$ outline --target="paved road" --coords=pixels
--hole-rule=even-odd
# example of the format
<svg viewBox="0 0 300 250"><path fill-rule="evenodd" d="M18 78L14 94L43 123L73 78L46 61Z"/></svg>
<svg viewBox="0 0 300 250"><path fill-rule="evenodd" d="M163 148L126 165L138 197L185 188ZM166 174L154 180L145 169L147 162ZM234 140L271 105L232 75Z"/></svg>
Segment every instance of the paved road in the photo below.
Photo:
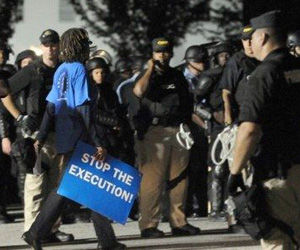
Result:
<svg viewBox="0 0 300 250"><path fill-rule="evenodd" d="M192 224L198 226L202 229L202 234L197 236L181 237L171 237L170 230L168 223L161 223L159 227L162 231L166 232L166 237L158 239L141 239L139 233L137 222L129 221L125 226L117 224L113 224L116 234L120 241L128 246L128 249L133 249L138 250L149 249L164 250L169 249L179 250L212 249L221 249L252 250L260 249L257 242L253 241L246 234L233 234L228 232L226 223L218 222L211 222L204 218L199 219L192 219L188 221ZM97 243L95 234L92 223L75 223L77 224L63 225L61 226L61 230L69 233L73 233L76 239L74 242L67 244L49 244L44 247L45 250L85 250L96 249ZM29 249L20 238L23 230L23 219L19 219L14 223L0 225L0 249L10 250L13 249L18 249L22 250Z"/></svg>

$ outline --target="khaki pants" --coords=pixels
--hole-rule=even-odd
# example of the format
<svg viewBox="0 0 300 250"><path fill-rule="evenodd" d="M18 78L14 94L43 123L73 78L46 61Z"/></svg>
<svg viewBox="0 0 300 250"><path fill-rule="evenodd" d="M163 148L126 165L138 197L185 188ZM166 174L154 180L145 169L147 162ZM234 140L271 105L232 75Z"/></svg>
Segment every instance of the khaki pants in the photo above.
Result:
<svg viewBox="0 0 300 250"><path fill-rule="evenodd" d="M300 165L295 165L288 171L288 176L286 180L275 179L271 179L264 182L264 187L266 191L266 197L270 210L272 216L288 224L294 229L295 235L296 240L300 243ZM274 228L272 231L271 236L267 239L261 240L261 245L263 249L274 250L290 250L295 249L289 237L278 229Z"/></svg>
<svg viewBox="0 0 300 250"><path fill-rule="evenodd" d="M26 174L24 190L24 231L28 231L33 222L39 213L44 202L51 190L52 190L57 186L59 177L59 160L57 156L56 152L54 148L54 135L50 135L41 151L42 162L48 166L50 166L48 170L39 175L30 174ZM53 228L53 232L57 231L60 221L58 221Z"/></svg>
<svg viewBox="0 0 300 250"><path fill-rule="evenodd" d="M143 175L141 184L140 195L140 215L139 226L141 230L152 227L157 227L158 225L161 213L161 197L167 180L175 180L186 168L189 161L189 151L181 147L176 140L176 134L180 129L176 127L151 126L145 136L144 140L139 142L137 153L138 153L139 169ZM183 226L187 223L184 211L185 202L187 194L187 178L185 178L169 191L169 200L170 204L169 213L169 218L171 227L179 227Z"/></svg>

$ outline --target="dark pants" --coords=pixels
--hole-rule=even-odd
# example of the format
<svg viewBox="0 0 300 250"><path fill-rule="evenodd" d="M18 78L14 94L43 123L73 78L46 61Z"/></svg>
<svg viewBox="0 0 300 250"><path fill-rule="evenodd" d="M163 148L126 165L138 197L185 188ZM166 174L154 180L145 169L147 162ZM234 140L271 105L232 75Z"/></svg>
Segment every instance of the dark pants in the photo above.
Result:
<svg viewBox="0 0 300 250"><path fill-rule="evenodd" d="M207 217L207 204L208 200L207 193L207 173L208 175L207 160L208 142L203 129L198 126L193 124L191 127L193 137L195 142L191 150L188 175L189 179L188 194L186 206L186 212L188 216L195 213L202 217Z"/></svg>
<svg viewBox="0 0 300 250"><path fill-rule="evenodd" d="M33 238L39 240L47 237L51 231L53 226L64 209L67 205L73 202L67 198L59 195L56 188L49 194L49 195L40 212L29 230L29 231ZM117 241L112 227L108 219L105 217L93 211L91 214L91 218L94 224L95 231L99 242L102 247L110 247L116 244ZM72 154L72 152L68 153L59 155L59 165L61 176L64 171L66 164L70 158Z"/></svg>
<svg viewBox="0 0 300 250"><path fill-rule="evenodd" d="M65 206L72 201L65 197L61 196L54 190L50 194L47 199L41 211L29 230L34 239L41 239L46 238L49 234L54 224L57 220ZM91 215L98 240L102 247L109 247L115 244L117 240L116 239L114 232L109 220L105 217L93 211L92 211Z"/></svg>
<svg viewBox="0 0 300 250"><path fill-rule="evenodd" d="M2 215L6 215L6 206L7 204L12 203L19 202L17 196L17 188L15 184L15 179L11 174L11 161L9 156L2 153L1 149L0 152L0 214Z"/></svg>
<svg viewBox="0 0 300 250"><path fill-rule="evenodd" d="M221 131L222 133L223 127L221 126L214 128L210 136L209 154L209 158L208 163L211 166L212 170L210 174L209 193L209 199L211 203L212 211L217 212L221 212L224 208L224 202L226 198L225 188L228 177L229 171L227 162L226 162L219 166L217 166L212 162L211 157L211 152L212 146L217 137L217 136ZM221 148L217 147L216 151L218 156L220 153Z"/></svg>

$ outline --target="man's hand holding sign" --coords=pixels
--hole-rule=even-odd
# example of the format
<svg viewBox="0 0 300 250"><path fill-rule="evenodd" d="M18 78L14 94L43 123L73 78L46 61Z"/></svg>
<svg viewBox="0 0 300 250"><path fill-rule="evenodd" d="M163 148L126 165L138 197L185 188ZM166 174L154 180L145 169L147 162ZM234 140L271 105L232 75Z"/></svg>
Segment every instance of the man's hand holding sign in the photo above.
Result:
<svg viewBox="0 0 300 250"><path fill-rule="evenodd" d="M79 142L70 161L63 177L62 181L58 190L58 194L62 195L79 203L86 206L91 209L98 212L103 215L120 223L125 224L129 213L139 189L141 179L141 175L136 169L112 157L102 148L98 148L95 154L95 148L82 142Z"/></svg>

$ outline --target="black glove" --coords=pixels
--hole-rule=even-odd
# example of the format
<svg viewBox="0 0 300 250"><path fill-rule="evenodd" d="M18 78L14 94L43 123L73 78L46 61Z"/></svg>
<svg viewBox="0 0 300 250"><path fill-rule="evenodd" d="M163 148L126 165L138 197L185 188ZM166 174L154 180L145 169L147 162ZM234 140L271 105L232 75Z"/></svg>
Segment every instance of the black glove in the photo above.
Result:
<svg viewBox="0 0 300 250"><path fill-rule="evenodd" d="M17 119L17 124L20 128L24 130L25 133L30 135L36 131L38 130L38 124L37 120L33 117L29 115L19 115Z"/></svg>
<svg viewBox="0 0 300 250"><path fill-rule="evenodd" d="M230 174L228 178L227 185L227 191L229 196L235 196L237 194L238 188L239 187L243 190L247 189L246 188L244 184L243 179L241 174L234 174L236 175Z"/></svg>

